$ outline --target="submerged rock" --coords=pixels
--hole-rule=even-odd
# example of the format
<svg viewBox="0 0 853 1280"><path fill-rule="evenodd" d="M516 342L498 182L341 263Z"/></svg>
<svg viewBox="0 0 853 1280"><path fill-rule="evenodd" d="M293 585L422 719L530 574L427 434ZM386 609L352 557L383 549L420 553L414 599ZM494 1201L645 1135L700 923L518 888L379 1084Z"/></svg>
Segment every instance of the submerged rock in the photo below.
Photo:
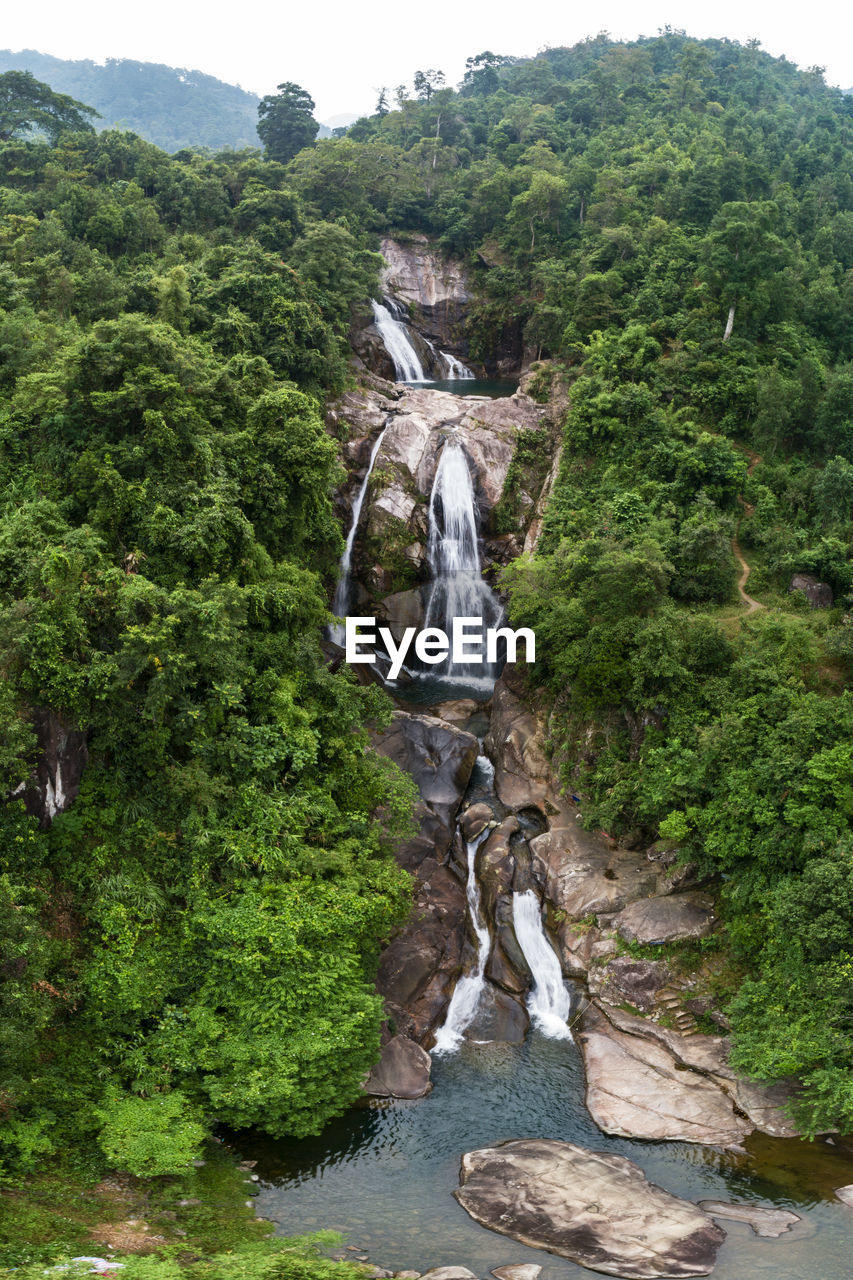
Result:
<svg viewBox="0 0 853 1280"><path fill-rule="evenodd" d="M412 1099L424 1096L431 1088L430 1078L431 1060L430 1055L414 1041L403 1035L397 1034L383 1046L380 1060L373 1068L363 1089L370 1096Z"/></svg>
<svg viewBox="0 0 853 1280"><path fill-rule="evenodd" d="M423 1274L420 1280L477 1280L475 1274L465 1267L449 1266L434 1268Z"/></svg>
<svg viewBox="0 0 853 1280"><path fill-rule="evenodd" d="M457 1200L480 1224L536 1248L542 1248L597 1271L631 1280L701 1276L711 1272L725 1234L704 1211L648 1182L641 1169L623 1156L593 1152L569 1143L543 1139L512 1141L463 1155Z"/></svg>
<svg viewBox="0 0 853 1280"><path fill-rule="evenodd" d="M801 1217L792 1211L747 1204L730 1204L707 1200L699 1201L699 1206L713 1218L747 1223L756 1235L769 1238L775 1238L790 1230L792 1226L801 1221Z"/></svg>

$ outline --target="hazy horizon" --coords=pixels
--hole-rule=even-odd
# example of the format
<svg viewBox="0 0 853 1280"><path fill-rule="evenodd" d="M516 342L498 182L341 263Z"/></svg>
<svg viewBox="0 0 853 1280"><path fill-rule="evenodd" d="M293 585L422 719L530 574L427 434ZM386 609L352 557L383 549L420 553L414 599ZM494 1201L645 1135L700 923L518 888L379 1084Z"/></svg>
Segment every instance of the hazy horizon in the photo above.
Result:
<svg viewBox="0 0 853 1280"><path fill-rule="evenodd" d="M371 112L381 86L411 85L416 69L441 68L452 86L464 75L465 59L486 49L518 57L533 56L544 47L574 44L605 29L614 39L632 40L670 24L697 38L759 39L762 49L774 56L785 56L800 67L825 66L827 82L846 90L853 85L853 51L844 12L826 0L816 0L805 18L761 0L724 0L702 11L683 0L657 3L604 0L592 14L567 13L563 5L544 0L533 19L522 25L507 13L490 11L485 2L460 6L436 0L426 15L380 0L356 8L339 0L330 0L321 12L323 27L319 34L314 23L282 11L267 0L246 0L241 9L241 38L236 37L231 7L218 0L202 5L196 0L150 0L144 25L108 0L83 0L72 9L56 0L44 0L37 10L11 12L4 20L3 43L14 52L30 50L65 59L103 62L108 58L125 58L199 71L262 96L289 79L302 85L315 99L317 119Z"/></svg>

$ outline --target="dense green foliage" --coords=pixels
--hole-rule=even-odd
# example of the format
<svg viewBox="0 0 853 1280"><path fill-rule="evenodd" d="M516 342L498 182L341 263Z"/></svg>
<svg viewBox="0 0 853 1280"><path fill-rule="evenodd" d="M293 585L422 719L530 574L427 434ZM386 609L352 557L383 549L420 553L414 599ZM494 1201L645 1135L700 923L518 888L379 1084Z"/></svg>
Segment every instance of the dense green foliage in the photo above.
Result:
<svg viewBox="0 0 853 1280"><path fill-rule="evenodd" d="M92 106L102 116L101 127L128 129L170 153L186 147L235 148L257 146L257 118L258 98L255 94L198 71L127 59L107 58L102 65L91 60L67 60L30 50L0 50L0 73L12 70L28 71L60 93L67 94Z"/></svg>
<svg viewBox="0 0 853 1280"><path fill-rule="evenodd" d="M330 504L340 465L322 420L322 396L344 384L349 306L375 288L378 259L360 235L308 216L280 166L250 154L172 159L132 135L77 133L49 142L12 140L0 152L0 386L0 660L4 674L0 766L6 795L26 779L35 747L29 712L40 707L87 733L89 758L79 798L48 830L39 830L18 798L0 808L0 905L4 969L0 1148L7 1173L27 1169L69 1142L83 1160L98 1141L104 1159L141 1176L185 1168L214 1117L235 1126L259 1124L273 1134L314 1132L352 1099L377 1052L381 1006L370 981L379 945L405 908L407 881L388 854L410 807L409 783L367 750L366 726L387 716L386 699L327 669L319 643L342 539ZM340 272L320 269L332 251Z"/></svg>

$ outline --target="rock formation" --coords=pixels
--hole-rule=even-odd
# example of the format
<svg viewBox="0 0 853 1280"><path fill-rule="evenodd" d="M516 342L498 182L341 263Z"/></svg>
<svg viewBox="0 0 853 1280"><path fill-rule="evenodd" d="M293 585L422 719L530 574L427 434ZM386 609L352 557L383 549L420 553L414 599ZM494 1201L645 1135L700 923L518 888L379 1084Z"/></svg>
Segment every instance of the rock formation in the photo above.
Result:
<svg viewBox="0 0 853 1280"><path fill-rule="evenodd" d="M573 1144L547 1140L519 1140L463 1155L459 1190L455 1194L463 1208L482 1225L536 1248L543 1248L600 1272L632 1280L651 1280L656 1277L688 1277L709 1274L725 1234L703 1210L648 1182L640 1168L623 1156L589 1151Z"/></svg>

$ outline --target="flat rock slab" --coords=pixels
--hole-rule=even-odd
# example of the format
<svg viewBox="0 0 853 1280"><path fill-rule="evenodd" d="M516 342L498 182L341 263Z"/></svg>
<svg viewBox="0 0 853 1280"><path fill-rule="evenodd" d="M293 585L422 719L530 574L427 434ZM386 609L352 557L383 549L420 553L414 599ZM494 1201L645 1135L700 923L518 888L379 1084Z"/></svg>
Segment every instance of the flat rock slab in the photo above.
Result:
<svg viewBox="0 0 853 1280"><path fill-rule="evenodd" d="M696 890L668 896L646 898L629 904L614 919L613 926L626 941L649 945L660 944L681 939L696 939L708 936L715 928L714 903L710 895Z"/></svg>
<svg viewBox="0 0 853 1280"><path fill-rule="evenodd" d="M835 1189L835 1195L841 1202L853 1208L853 1184L849 1184Z"/></svg>
<svg viewBox="0 0 853 1280"><path fill-rule="evenodd" d="M587 1080L586 1104L594 1121L606 1134L655 1140L678 1140L737 1149L755 1126L736 1112L731 1098L719 1085L695 1071L685 1070L662 1044L618 1031L594 1006L587 1010L578 1037L583 1051Z"/></svg>
<svg viewBox="0 0 853 1280"><path fill-rule="evenodd" d="M710 1216L714 1218L748 1223L757 1236L772 1238L777 1237L788 1231L801 1220L800 1216L790 1211L747 1204L733 1204L704 1200L699 1202L699 1206Z"/></svg>
<svg viewBox="0 0 853 1280"><path fill-rule="evenodd" d="M429 1054L413 1040L403 1035L396 1035L383 1047L380 1060L373 1068L364 1087L367 1094L372 1096L408 1099L420 1098L431 1090L430 1077L431 1059Z"/></svg>
<svg viewBox="0 0 853 1280"><path fill-rule="evenodd" d="M648 1182L642 1170L627 1158L614 1154L596 1153L570 1143L542 1139L512 1141L463 1155L457 1200L481 1224L535 1248L542 1248L597 1271L629 1280L705 1276L712 1270L726 1233L701 1209Z"/></svg>

